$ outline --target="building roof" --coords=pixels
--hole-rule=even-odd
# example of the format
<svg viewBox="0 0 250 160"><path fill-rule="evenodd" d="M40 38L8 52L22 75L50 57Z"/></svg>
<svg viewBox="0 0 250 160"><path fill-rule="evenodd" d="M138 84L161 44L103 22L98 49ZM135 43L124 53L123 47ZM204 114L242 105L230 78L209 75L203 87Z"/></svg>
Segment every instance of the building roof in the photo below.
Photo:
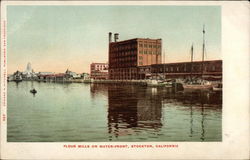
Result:
<svg viewBox="0 0 250 160"><path fill-rule="evenodd" d="M55 73L52 72L38 72L39 75L51 75Z"/></svg>
<svg viewBox="0 0 250 160"><path fill-rule="evenodd" d="M124 43L132 41L144 40L148 40L157 41L158 40L159 41L163 39L157 39L143 38L132 38L134 39L130 39L121 41L114 42L110 42L111 44L115 44Z"/></svg>
<svg viewBox="0 0 250 160"><path fill-rule="evenodd" d="M41 75L44 77L62 77L66 75L65 73L59 73L55 74Z"/></svg>
<svg viewBox="0 0 250 160"><path fill-rule="evenodd" d="M154 65L169 65L174 64L172 65L177 64L192 63L190 62L172 62L174 63L169 63L155 64L151 64ZM204 63L215 62L220 62L221 61L222 63L222 60L208 60L204 61ZM193 61L193 63L202 63L202 61Z"/></svg>
<svg viewBox="0 0 250 160"><path fill-rule="evenodd" d="M91 65L95 65L99 64L100 66L100 64L103 65L108 65L108 63L101 62L103 63L99 62L95 62L91 63Z"/></svg>

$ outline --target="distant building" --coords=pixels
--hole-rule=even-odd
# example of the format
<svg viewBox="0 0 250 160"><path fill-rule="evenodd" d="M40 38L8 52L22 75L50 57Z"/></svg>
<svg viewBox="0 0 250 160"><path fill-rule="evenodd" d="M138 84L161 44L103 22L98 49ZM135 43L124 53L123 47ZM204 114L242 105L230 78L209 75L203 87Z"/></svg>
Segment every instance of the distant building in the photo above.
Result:
<svg viewBox="0 0 250 160"><path fill-rule="evenodd" d="M81 75L74 72L70 71L67 69L65 73L67 78L80 79L81 77Z"/></svg>
<svg viewBox="0 0 250 160"><path fill-rule="evenodd" d="M87 73L82 73L81 76L81 78L85 80L90 78L90 75Z"/></svg>
<svg viewBox="0 0 250 160"><path fill-rule="evenodd" d="M106 63L92 63L90 66L90 78L95 79L108 79L108 68L110 66Z"/></svg>
<svg viewBox="0 0 250 160"><path fill-rule="evenodd" d="M30 61L27 65L26 69L22 74L22 78L26 80L31 80L37 77L37 76L31 66L31 65Z"/></svg>
<svg viewBox="0 0 250 160"><path fill-rule="evenodd" d="M39 72L37 76L38 76L38 79L36 80L40 81L51 82L57 82L55 81L59 82L63 82L67 80L66 75L65 73L60 73L44 72Z"/></svg>
<svg viewBox="0 0 250 160"><path fill-rule="evenodd" d="M50 72L38 72L38 75L52 75L56 73Z"/></svg>
<svg viewBox="0 0 250 160"><path fill-rule="evenodd" d="M37 79L41 81L42 80L46 80L46 77L50 77L54 75L56 73L50 72L38 72L37 75Z"/></svg>
<svg viewBox="0 0 250 160"><path fill-rule="evenodd" d="M14 72L12 77L11 80L15 81L19 82L17 81L22 81L23 77L22 79L23 75L22 72L21 72L17 70L18 71ZM10 80L9 78L8 80Z"/></svg>
<svg viewBox="0 0 250 160"><path fill-rule="evenodd" d="M122 41L117 41L118 37L118 34L115 34L115 42L112 42L111 38L112 34L110 32L109 37L109 78L112 79L138 79L138 67L143 66L155 64L159 64L161 63L162 55L162 40L160 39L150 39L138 38Z"/></svg>

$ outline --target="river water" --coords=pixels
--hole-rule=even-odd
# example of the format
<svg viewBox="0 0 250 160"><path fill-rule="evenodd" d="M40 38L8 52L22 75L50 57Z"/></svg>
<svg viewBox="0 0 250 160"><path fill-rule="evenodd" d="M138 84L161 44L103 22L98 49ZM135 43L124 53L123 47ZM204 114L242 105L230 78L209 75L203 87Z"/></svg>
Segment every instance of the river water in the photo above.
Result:
<svg viewBox="0 0 250 160"><path fill-rule="evenodd" d="M179 92L175 93L166 88L156 88L134 85L112 84L95 84L73 83L61 84L63 83L50 83L25 81L20 83L8 82L7 113L7 142L82 142L125 141L129 142L160 141L222 141L222 93L208 92L197 92L193 93ZM34 87L39 92L33 95L30 91Z"/></svg>

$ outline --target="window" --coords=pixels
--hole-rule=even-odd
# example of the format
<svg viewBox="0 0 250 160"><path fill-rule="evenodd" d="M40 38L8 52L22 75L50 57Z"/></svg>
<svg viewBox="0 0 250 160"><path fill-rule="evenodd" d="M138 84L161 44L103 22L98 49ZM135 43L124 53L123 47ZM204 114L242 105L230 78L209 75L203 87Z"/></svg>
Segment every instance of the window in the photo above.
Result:
<svg viewBox="0 0 250 160"><path fill-rule="evenodd" d="M147 54L147 51L144 51L144 54Z"/></svg>
<svg viewBox="0 0 250 160"><path fill-rule="evenodd" d="M142 43L139 43L139 47L143 47Z"/></svg>
<svg viewBox="0 0 250 160"><path fill-rule="evenodd" d="M143 54L143 51L139 51L140 54Z"/></svg>
<svg viewBox="0 0 250 160"><path fill-rule="evenodd" d="M212 71L215 71L215 66L213 66L212 69Z"/></svg>
<svg viewBox="0 0 250 160"><path fill-rule="evenodd" d="M144 44L144 47L147 48L147 44Z"/></svg>
<svg viewBox="0 0 250 160"><path fill-rule="evenodd" d="M139 56L139 59L142 60L144 58L141 56Z"/></svg>
<svg viewBox="0 0 250 160"><path fill-rule="evenodd" d="M139 62L139 65L143 65L143 62Z"/></svg>

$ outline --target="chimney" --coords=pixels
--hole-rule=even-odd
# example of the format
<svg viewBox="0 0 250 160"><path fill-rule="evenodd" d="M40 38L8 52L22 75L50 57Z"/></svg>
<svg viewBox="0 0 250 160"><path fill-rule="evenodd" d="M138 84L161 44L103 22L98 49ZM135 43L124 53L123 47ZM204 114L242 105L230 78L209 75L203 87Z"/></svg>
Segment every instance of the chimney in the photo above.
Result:
<svg viewBox="0 0 250 160"><path fill-rule="evenodd" d="M112 41L112 32L109 32L109 43L113 42Z"/></svg>
<svg viewBox="0 0 250 160"><path fill-rule="evenodd" d="M115 33L114 36L114 40L116 43L119 38L118 36L120 35L117 33Z"/></svg>

